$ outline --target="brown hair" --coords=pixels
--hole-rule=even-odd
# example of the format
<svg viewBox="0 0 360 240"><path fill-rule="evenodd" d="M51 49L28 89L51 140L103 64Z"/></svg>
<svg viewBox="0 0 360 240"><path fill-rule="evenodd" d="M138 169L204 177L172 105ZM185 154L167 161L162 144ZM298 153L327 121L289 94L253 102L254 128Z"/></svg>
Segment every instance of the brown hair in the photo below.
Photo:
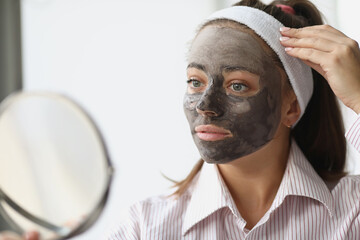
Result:
<svg viewBox="0 0 360 240"><path fill-rule="evenodd" d="M312 70L313 74L314 88L314 92L302 117L290 134L296 141L302 151L315 170L324 181L337 181L346 174L344 171L346 156L346 141L344 135L344 130L341 113L339 107L336 97L329 86L326 80L317 72ZM244 0L233 5L236 6L247 6L259 9L273 16L277 19L284 25L288 27L297 28L323 24L321 14L313 4L307 0L275 1L267 5L257 0ZM190 173L184 180L175 183L176 190L173 195L180 195L185 192L192 180L201 169L204 160L199 160ZM282 4L290 6L295 10L296 15L285 13L276 4ZM220 19L206 23L200 30L206 26L219 24ZM280 64L280 60L275 60Z"/></svg>

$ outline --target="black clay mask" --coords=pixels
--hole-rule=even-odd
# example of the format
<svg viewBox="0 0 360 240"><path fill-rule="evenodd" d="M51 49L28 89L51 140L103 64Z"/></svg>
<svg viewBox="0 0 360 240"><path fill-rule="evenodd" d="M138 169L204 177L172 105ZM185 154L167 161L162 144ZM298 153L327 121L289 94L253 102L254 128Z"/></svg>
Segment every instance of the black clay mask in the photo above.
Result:
<svg viewBox="0 0 360 240"><path fill-rule="evenodd" d="M208 26L199 33L191 46L188 59L188 75L189 81L188 90L184 98L184 110L189 123L193 138L202 158L208 163L226 163L253 153L272 140L279 125L281 117L281 74L273 61L254 37L249 34L236 29Z"/></svg>

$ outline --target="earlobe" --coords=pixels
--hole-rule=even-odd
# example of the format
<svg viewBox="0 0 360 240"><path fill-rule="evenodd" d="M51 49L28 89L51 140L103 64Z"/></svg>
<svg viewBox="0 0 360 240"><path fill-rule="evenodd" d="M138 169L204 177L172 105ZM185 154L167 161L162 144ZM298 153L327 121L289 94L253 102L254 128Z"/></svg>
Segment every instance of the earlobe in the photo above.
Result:
<svg viewBox="0 0 360 240"><path fill-rule="evenodd" d="M286 109L285 115L283 120L283 124L288 127L290 128L296 123L300 116L301 112L300 107L296 98L297 97L295 97L288 106L287 111Z"/></svg>

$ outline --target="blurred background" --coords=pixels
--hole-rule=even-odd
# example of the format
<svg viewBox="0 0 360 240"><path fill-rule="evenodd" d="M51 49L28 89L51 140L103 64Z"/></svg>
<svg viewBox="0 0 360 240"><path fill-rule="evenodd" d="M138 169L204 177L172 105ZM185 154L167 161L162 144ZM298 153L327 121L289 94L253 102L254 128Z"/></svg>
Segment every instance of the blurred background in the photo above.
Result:
<svg viewBox="0 0 360 240"><path fill-rule="evenodd" d="M16 89L53 91L65 94L78 102L87 110L97 123L105 138L116 173L109 201L100 219L93 228L75 239L100 239L117 224L131 203L153 195L169 192L171 184L162 174L172 179L179 180L185 177L199 157L192 140L182 108L182 100L186 85L186 54L189 44L198 26L206 16L218 9L227 7L236 2L229 0L184 0L180 1L158 0L149 1L145 0L132 1L128 0L0 0L0 95L1 99ZM357 1L343 0L313 0L325 16L326 22L336 27L352 38L360 42L360 29L354 24L360 22L358 11L360 5ZM359 174L360 169L359 155L355 153L353 148L349 147L349 160L347 168L349 172ZM344 107L345 128L348 129L356 115Z"/></svg>

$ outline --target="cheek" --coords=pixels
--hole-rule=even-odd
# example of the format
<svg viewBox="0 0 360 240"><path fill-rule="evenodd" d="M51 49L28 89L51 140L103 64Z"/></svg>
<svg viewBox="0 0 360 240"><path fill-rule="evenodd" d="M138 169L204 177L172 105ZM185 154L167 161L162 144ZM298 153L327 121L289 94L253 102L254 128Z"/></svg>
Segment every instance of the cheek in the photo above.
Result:
<svg viewBox="0 0 360 240"><path fill-rule="evenodd" d="M185 94L183 101L183 105L184 111L194 111L196 110L196 106L200 98L200 95L196 94Z"/></svg>
<svg viewBox="0 0 360 240"><path fill-rule="evenodd" d="M274 64L270 62L270 63L266 64L265 70L266 74L262 75L260 78L260 84L262 84L263 91L262 96L262 100L257 104L259 109L263 109L263 111L268 111L268 118L274 118L274 117L278 118L278 115L281 115L282 101L282 76L277 68Z"/></svg>
<svg viewBox="0 0 360 240"><path fill-rule="evenodd" d="M245 99L238 99L234 100L229 100L228 103L229 112L230 112L235 115L242 114L249 112L251 110L251 106L249 102Z"/></svg>
<svg viewBox="0 0 360 240"><path fill-rule="evenodd" d="M281 86L280 81L267 81L261 93L256 98L252 99L251 104L253 110L253 119L257 119L270 133L269 135L273 135L275 130L278 126L280 120L282 104L281 99Z"/></svg>
<svg viewBox="0 0 360 240"><path fill-rule="evenodd" d="M282 94L281 81L280 79L276 79L267 86L268 91L268 95L267 99L268 105L272 110L274 112L280 112L281 114L282 104Z"/></svg>
<svg viewBox="0 0 360 240"><path fill-rule="evenodd" d="M183 101L183 107L185 115L190 125L191 126L195 120L198 115L197 110L196 112L196 107L200 98L200 94L199 96L192 94L185 94Z"/></svg>

